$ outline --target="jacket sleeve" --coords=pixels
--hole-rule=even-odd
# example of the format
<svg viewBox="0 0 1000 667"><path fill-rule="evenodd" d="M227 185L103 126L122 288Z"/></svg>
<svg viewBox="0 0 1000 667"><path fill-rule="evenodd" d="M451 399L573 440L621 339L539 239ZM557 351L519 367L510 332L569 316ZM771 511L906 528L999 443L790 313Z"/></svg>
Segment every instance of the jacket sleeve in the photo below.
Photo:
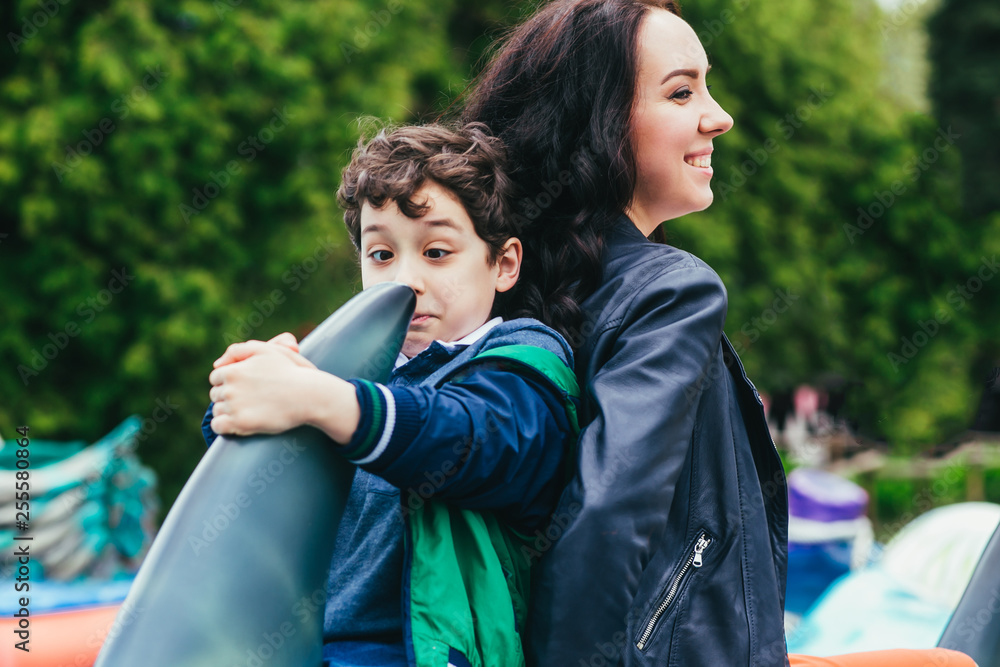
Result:
<svg viewBox="0 0 1000 667"><path fill-rule="evenodd" d="M529 532L547 521L564 485L568 453L575 438L560 391L546 377L523 368L513 368L501 361L484 359L465 369L463 379L438 386L393 387L362 380L353 380L363 417L350 443L341 450L347 459L400 488L403 507L414 509L431 497L446 499L462 508L494 510L515 527ZM557 354L569 366L573 356L565 342L531 331L529 340ZM217 436L211 429L212 403L202 421L202 433L209 447Z"/></svg>
<svg viewBox="0 0 1000 667"><path fill-rule="evenodd" d="M211 428L211 421L213 418L213 410L214 402L210 402L201 425L201 429L206 442L206 446L210 446L218 436Z"/></svg>
<svg viewBox="0 0 1000 667"><path fill-rule="evenodd" d="M587 664L599 647L624 643L626 620L639 580L663 533L681 471L690 446L701 391L710 377L721 339L727 305L726 291L719 277L705 265L689 265L661 272L635 291L622 319L612 320L592 335L604 351L597 361L603 362L586 388L593 418L579 436L579 471L561 498L553 520L563 533L540 562L532 605L531 654L544 657L548 664ZM583 581L566 573L600 572L600 576ZM585 554L586 570L578 562Z"/></svg>
<svg viewBox="0 0 1000 667"><path fill-rule="evenodd" d="M364 416L354 438L343 451L348 459L400 488L402 506L414 510L431 497L443 498L462 508L496 511L516 528L528 531L545 524L564 486L568 452L574 437L561 393L546 379L527 370L516 371L493 362L483 362L461 380L435 387L390 387L353 379Z"/></svg>

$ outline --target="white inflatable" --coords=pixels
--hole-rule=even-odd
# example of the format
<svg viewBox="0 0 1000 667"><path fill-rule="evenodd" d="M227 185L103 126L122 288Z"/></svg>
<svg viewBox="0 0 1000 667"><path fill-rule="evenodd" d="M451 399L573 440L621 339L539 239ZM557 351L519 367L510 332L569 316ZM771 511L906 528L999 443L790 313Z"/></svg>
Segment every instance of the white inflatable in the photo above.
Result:
<svg viewBox="0 0 1000 667"><path fill-rule="evenodd" d="M961 503L931 510L904 527L888 545L877 563L843 577L834 583L805 615L802 621L788 637L789 652L823 656L862 651L898 648L930 648L935 646L968 584L974 570L1000 519L1000 505L989 503Z"/></svg>

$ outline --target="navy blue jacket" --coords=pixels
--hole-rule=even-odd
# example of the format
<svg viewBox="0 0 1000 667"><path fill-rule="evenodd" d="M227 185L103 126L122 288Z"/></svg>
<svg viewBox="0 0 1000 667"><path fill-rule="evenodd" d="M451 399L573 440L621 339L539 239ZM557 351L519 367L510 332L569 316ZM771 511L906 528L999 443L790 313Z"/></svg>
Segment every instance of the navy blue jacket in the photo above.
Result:
<svg viewBox="0 0 1000 667"><path fill-rule="evenodd" d="M787 549L787 493L782 465L769 435L759 397L723 332L728 299L722 281L709 266L687 252L648 241L625 215L610 233L604 253L602 285L583 304L587 319L575 367L583 396L576 476L561 497L549 532L556 539L535 570L529 627L529 664L568 667L611 665L755 666L786 664L783 611Z"/></svg>
<svg viewBox="0 0 1000 667"><path fill-rule="evenodd" d="M559 334L536 320L516 319L500 323L471 345L456 348L436 341L409 362L395 369L385 391L392 395L394 418L390 437L383 443L380 437L360 448L358 440L371 428L375 404L363 387L371 383L356 383L363 418L354 441L343 449L349 459L404 491L403 504L407 501L407 490L419 491L428 480L426 473L449 472L433 490L433 495L463 508L494 510L514 528L529 533L546 523L564 485L564 459L570 448L572 430L559 389L540 373L497 368L495 362L471 362L476 355L492 348L510 345L533 345L553 352L572 368L572 350ZM202 431L209 445L217 435L211 429L212 403L203 418ZM458 381L445 383L445 379L473 363L478 370ZM377 426L380 434L386 429L385 412Z"/></svg>

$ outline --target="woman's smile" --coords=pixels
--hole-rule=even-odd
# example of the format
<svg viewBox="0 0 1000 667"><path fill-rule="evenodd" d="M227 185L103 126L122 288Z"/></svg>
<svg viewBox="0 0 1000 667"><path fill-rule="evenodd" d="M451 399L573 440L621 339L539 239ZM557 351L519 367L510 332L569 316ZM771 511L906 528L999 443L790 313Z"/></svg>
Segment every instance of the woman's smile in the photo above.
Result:
<svg viewBox="0 0 1000 667"><path fill-rule="evenodd" d="M711 149L710 151L689 155L684 158L685 163L693 167L698 168L710 175L713 173L711 166Z"/></svg>

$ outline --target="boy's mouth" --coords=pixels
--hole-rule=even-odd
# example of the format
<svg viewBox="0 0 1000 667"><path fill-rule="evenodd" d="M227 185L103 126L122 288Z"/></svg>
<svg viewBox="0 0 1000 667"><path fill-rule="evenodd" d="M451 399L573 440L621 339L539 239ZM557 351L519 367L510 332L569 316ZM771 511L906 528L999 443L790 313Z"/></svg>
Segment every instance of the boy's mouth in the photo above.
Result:
<svg viewBox="0 0 1000 667"><path fill-rule="evenodd" d="M432 316L425 314L416 314L411 318L410 326L418 326L426 323L430 320Z"/></svg>

